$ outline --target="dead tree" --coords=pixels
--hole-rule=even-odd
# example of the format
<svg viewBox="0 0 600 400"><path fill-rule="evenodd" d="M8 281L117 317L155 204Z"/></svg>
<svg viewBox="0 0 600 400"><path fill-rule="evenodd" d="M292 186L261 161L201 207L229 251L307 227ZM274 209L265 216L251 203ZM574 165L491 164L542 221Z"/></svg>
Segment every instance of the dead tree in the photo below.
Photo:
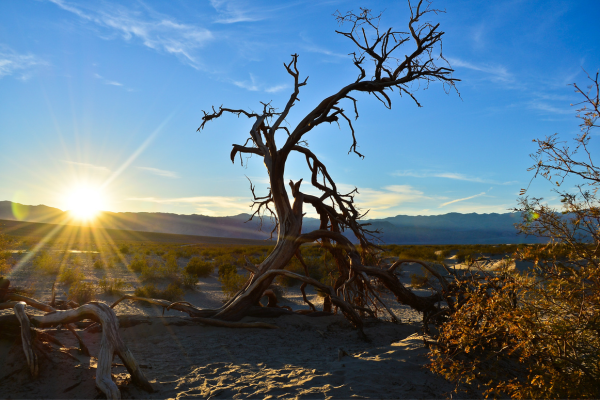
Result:
<svg viewBox="0 0 600 400"><path fill-rule="evenodd" d="M368 265L377 247L374 243L377 233L360 220L366 215L355 206L356 189L348 193L341 193L326 167L307 146L304 136L324 123L347 123L352 138L349 151L361 157L351 117L343 107L349 105L354 118L358 118L358 108L354 93L364 92L374 96L388 109L392 106L391 93L397 91L400 96L408 96L421 108L415 94L417 88L439 81L447 90L454 89L457 79L452 77L452 70L441 54L443 32L426 18L441 11L429 7L429 2L421 0L414 8L409 2L410 17L407 31L381 30L379 24L381 15L374 16L368 9L336 15L337 21L350 29L335 32L348 38L357 48L351 55L358 72L356 79L321 101L292 129L284 124L297 101L301 88L307 84L308 77L301 80L296 53L284 67L294 81L294 89L285 107L280 112L269 103L263 103L261 113L223 107L205 112L198 130L202 130L208 122L227 114L247 117L253 122L245 144L234 144L230 156L233 163L237 155L255 155L263 159L270 181L270 192L264 197L257 196L251 184L255 210L252 216L262 218L265 212L270 213L276 220L277 243L274 249L260 265L253 265L248 259L246 267L252 273L243 288L219 309L203 310L185 302L172 303L161 300L126 296L109 307L101 303L90 303L71 310L61 311L38 301L9 293L8 284L0 279L0 309L13 308L20 326L24 353L33 377L38 374L38 358L32 346L31 325L40 328L90 319L102 325L103 336L95 384L110 398L120 398L120 392L110 378L110 367L114 352L120 356L136 383L150 392L152 388L129 351L119 337L117 319L111 308L123 300L145 301L185 312L202 324L235 328L276 328L270 324L228 322L238 320L247 315L268 316L292 312L283 308L257 309L257 303L277 276L284 275L300 280L315 287L326 295L323 312L328 313L334 305L362 332L362 315L375 315L378 308L383 307L393 319L398 319L378 295L371 282L375 279L393 293L398 301L428 315L436 314L435 303L444 299L451 309L453 304L446 280L427 264L422 263L440 282L441 290L428 297L417 296L400 282L394 272L400 264L416 260L400 260L390 266ZM299 250L301 244L319 242L335 259L339 277L332 288L310 277ZM310 174L309 183L320 192L319 196L304 193L301 189L302 180L289 183L289 193L284 178L286 162L293 151L304 155ZM320 218L320 229L307 233L301 233L305 206L314 207ZM283 269L296 256L305 267L306 277ZM43 316L27 316L24 304L49 312ZM344 234L351 233L361 245L358 249ZM304 297L313 314L316 308ZM84 345L78 336L83 351Z"/></svg>
<svg viewBox="0 0 600 400"><path fill-rule="evenodd" d="M239 320L257 302L278 274L290 274L283 269L298 252L299 246L304 243L319 242L334 256L340 277L330 291L330 298L355 325L361 325L359 313L367 312L380 301L371 287L370 278L377 279L397 296L399 301L424 312L433 310L434 303L442 298L442 293L427 297L419 297L403 286L390 269L363 265L375 247L374 238L377 233L361 221L365 214L360 212L355 203L356 189L348 193L341 193L326 167L308 147L304 139L305 135L325 123L343 122L348 125L351 137L350 153L363 157L357 148L357 140L351 117L358 118L357 100L353 97L355 93L364 92L374 96L388 109L392 106L391 92L397 91L400 96L408 96L421 108L415 94L419 87L426 86L431 82L441 82L446 90L455 89L456 78L452 77L452 70L441 54L443 32L427 18L441 11L430 8L429 2L421 0L415 7L409 3L410 15L407 32L379 28L381 15L374 16L368 9L361 9L358 14L351 12L335 15L339 24L350 29L336 32L350 40L357 49L351 55L358 72L356 79L321 101L292 128L287 128L287 119L298 99L301 88L307 84L308 78L301 78L298 66L298 55L294 54L285 68L293 80L294 89L285 107L280 111L268 103L262 103L262 112L253 112L237 108L218 107L204 113L198 132L209 122L228 114L247 117L252 123L248 138L244 144L234 144L230 155L231 161L235 163L236 156L253 155L263 159L270 181L269 193L263 197L257 196L251 183L255 209L252 217L262 217L266 211L276 219L277 243L274 249L260 265L248 267L252 272L244 288L230 301L218 310L211 310L208 316L224 320ZM301 190L302 180L289 183L289 192L284 177L286 162L293 151L305 157L311 177L306 181L320 192L319 196L307 194ZM301 234L305 206L313 206L320 218L320 228L312 232ZM360 245L360 252L343 233L352 233ZM306 279L302 279L305 283L314 284ZM350 113L343 107L350 107Z"/></svg>

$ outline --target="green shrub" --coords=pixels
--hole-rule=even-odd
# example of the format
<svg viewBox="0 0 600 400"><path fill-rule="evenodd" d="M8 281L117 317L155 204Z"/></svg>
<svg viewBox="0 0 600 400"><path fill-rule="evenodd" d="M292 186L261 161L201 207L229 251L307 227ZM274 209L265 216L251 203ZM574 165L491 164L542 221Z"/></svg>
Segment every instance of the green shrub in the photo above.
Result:
<svg viewBox="0 0 600 400"><path fill-rule="evenodd" d="M178 263L177 262L177 257L173 254L171 254L166 257L164 274L167 275L177 274L179 271Z"/></svg>
<svg viewBox="0 0 600 400"><path fill-rule="evenodd" d="M11 269L13 265L12 258L12 254L8 250L10 242L8 238L4 234L0 234L0 275L7 273Z"/></svg>
<svg viewBox="0 0 600 400"><path fill-rule="evenodd" d="M41 269L44 272L48 274L58 274L60 267L60 263L57 258L46 251L42 250L34 260L33 265L37 268Z"/></svg>
<svg viewBox="0 0 600 400"><path fill-rule="evenodd" d="M138 297L144 297L149 298L162 299L170 301L175 301L179 300L183 298L184 292L177 284L171 283L165 290L161 290L157 288L154 284L148 284L141 287L136 288L134 294Z"/></svg>
<svg viewBox="0 0 600 400"><path fill-rule="evenodd" d="M474 257L472 253L472 252L467 249L461 249L456 253L455 258L459 263L465 263L470 264Z"/></svg>
<svg viewBox="0 0 600 400"><path fill-rule="evenodd" d="M146 259L144 258L140 258L136 256L132 260L129 265L129 267L133 272L137 272L140 273L144 270L148 268L148 263Z"/></svg>
<svg viewBox="0 0 600 400"><path fill-rule="evenodd" d="M185 268L185 273L195 275L200 278L205 278L209 277L214 270L214 264L204 261L198 257L192 257Z"/></svg>
<svg viewBox="0 0 600 400"><path fill-rule="evenodd" d="M410 276L411 282L411 286L414 288L423 288L427 286L428 286L429 280L429 276L427 275L418 275L414 273L413 272Z"/></svg>
<svg viewBox="0 0 600 400"><path fill-rule="evenodd" d="M100 270L104 268L104 264L101 259L96 259L93 264L93 268L96 269Z"/></svg>
<svg viewBox="0 0 600 400"><path fill-rule="evenodd" d="M61 272L59 276L59 282L63 284L72 285L85 279L85 275L76 267L71 268L64 268Z"/></svg>
<svg viewBox="0 0 600 400"><path fill-rule="evenodd" d="M224 265L219 266L219 280L222 285L222 290L226 295L228 299L237 293L243 286L247 280L247 277L237 273L237 268L233 265L224 264Z"/></svg>
<svg viewBox="0 0 600 400"><path fill-rule="evenodd" d="M144 280L152 280L160 278L163 273L164 273L164 269L162 264L159 260L155 259L151 259L146 261L142 266L141 273L141 278Z"/></svg>
<svg viewBox="0 0 600 400"><path fill-rule="evenodd" d="M84 264L81 258L78 254L72 254L71 252L70 257L70 262L76 266L81 266Z"/></svg>
<svg viewBox="0 0 600 400"><path fill-rule="evenodd" d="M182 285L187 289L193 289L195 288L198 281L198 277L196 274L192 274L184 273L182 276Z"/></svg>
<svg viewBox="0 0 600 400"><path fill-rule="evenodd" d="M78 281L70 287L68 294L68 299L74 301L80 305L82 305L91 301L95 298L95 292L94 285L89 282L84 282Z"/></svg>
<svg viewBox="0 0 600 400"><path fill-rule="evenodd" d="M122 244L118 249L120 253L125 255L130 254L130 249L128 245L124 244Z"/></svg>
<svg viewBox="0 0 600 400"><path fill-rule="evenodd" d="M98 286L103 293L112 294L121 294L123 289L129 286L122 279L118 278L109 279L106 276L98 281Z"/></svg>
<svg viewBox="0 0 600 400"><path fill-rule="evenodd" d="M237 268L235 265L229 264L223 264L218 266L218 273L219 277L221 277L230 274L236 274L237 272Z"/></svg>

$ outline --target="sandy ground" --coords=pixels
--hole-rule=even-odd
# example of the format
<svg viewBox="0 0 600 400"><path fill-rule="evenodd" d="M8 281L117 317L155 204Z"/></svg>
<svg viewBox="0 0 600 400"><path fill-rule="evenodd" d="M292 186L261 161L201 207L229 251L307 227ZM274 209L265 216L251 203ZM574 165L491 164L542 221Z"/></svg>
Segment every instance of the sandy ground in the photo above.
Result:
<svg viewBox="0 0 600 400"><path fill-rule="evenodd" d="M114 367L113 371L124 398L284 398L328 399L367 398L461 398L452 392L454 385L426 370L428 351L419 335L421 314L388 298L395 314L402 320L401 324L375 320L366 324L365 331L371 342L365 342L341 315L313 318L298 315L260 320L278 325L278 330L215 328L192 322L179 312L170 310L161 317L163 309L125 300L114 309L118 316L133 315L151 317L134 326L120 327L120 333L156 390L153 394L144 392L128 381L128 374L124 367ZM50 359L41 357L41 376L33 382L27 369L19 339L0 341L0 397L13 399L24 398L104 398L95 387L95 359L79 354L75 340L68 331L56 331L56 336L66 347L53 346ZM196 290L187 292L184 299L202 308L217 308L225 298L216 275L201 280ZM12 285L34 288L38 299L49 300L53 279L42 279L27 262L9 275ZM104 275L120 278L135 286L140 284L138 277L121 265L109 270L94 270L89 263L81 267L89 281L96 281ZM298 287L286 289L284 304L294 309L305 308ZM92 354L97 354L101 333L84 332L84 338ZM409 286L411 272L422 273L419 265L407 265L401 279ZM110 303L119 296L98 295L98 300ZM308 297L318 306L323 300L311 291ZM349 355L338 360L340 347ZM420 288L416 294L425 295L430 291ZM0 314L10 314L12 310L3 310ZM59 293L67 289L59 285ZM124 292L133 293L132 286ZM259 320L246 317L245 321ZM479 397L472 392L468 397Z"/></svg>
<svg viewBox="0 0 600 400"><path fill-rule="evenodd" d="M313 318L301 316L286 316L276 319L261 319L279 326L277 330L215 328L195 324L182 317L151 317L147 323L120 329L121 336L141 365L156 391L148 394L127 381L128 375L124 367L113 367L113 373L120 384L123 398L304 398L308 399L389 398L448 398L454 386L424 369L427 351L413 324L394 324L387 322L375 322L364 329L372 342L365 342L359 339L355 330L340 316ZM4 398L102 398L94 384L95 360L79 354L72 336L64 330L56 335L66 347L52 351L52 360L42 359L40 377L35 381L31 380L18 344L0 340L0 357L6 361L0 369L0 392ZM97 354L100 338L99 332L84 336L92 354ZM338 360L339 348L349 355Z"/></svg>

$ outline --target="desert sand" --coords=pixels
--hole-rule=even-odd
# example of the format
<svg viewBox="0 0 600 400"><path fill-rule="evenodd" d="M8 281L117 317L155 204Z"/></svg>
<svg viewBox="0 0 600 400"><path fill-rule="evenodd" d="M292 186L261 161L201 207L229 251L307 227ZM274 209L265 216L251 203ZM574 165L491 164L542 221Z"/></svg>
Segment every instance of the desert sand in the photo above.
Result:
<svg viewBox="0 0 600 400"><path fill-rule="evenodd" d="M454 385L426 370L428 350L420 334L420 314L388 298L402 324L391 323L384 313L383 320L367 320L365 331L370 341L361 340L355 329L340 315L317 317L293 315L270 319L244 318L244 322L259 321L275 324L279 329L236 329L205 326L176 311L162 312L162 308L129 301L122 302L114 309L121 321L120 334L155 389L155 393L146 393L129 381L129 376L124 366L115 366L112 371L124 398L305 398L309 399L386 398L442 398L479 397L475 394L453 394ZM101 333L96 331L80 331L93 357L81 355L74 338L67 330L54 331L64 347L51 345L50 358L41 357L39 378L35 381L30 376L19 339L0 339L0 398L105 398L95 386L95 355L98 351ZM198 307L216 308L225 300L218 279L214 276L201 280L196 290L187 292L185 299ZM44 301L50 298L51 281L39 281L30 267L11 272L10 278L14 286L35 286L37 298ZM121 277L135 284L136 276L124 268L98 272L89 266L83 266L87 279L93 281L103 274ZM296 309L305 307L297 286L285 291L283 304ZM421 271L417 265L408 265L403 275L404 284L410 285L410 271ZM97 300L111 304L118 296L99 295ZM318 306L323 301L312 291L308 297ZM27 311L35 315L41 312L28 307ZM1 314L9 314L12 310L3 310ZM115 356L115 363L122 362Z"/></svg>

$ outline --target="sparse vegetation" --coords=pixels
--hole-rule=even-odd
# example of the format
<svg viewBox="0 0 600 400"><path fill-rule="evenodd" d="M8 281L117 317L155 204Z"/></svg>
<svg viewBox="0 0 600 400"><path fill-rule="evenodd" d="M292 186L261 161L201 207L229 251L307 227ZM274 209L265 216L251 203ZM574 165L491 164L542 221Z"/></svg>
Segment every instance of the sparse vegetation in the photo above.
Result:
<svg viewBox="0 0 600 400"><path fill-rule="evenodd" d="M132 260L129 265L129 267L133 272L137 272L140 273L145 270L148 269L148 263L146 258L140 258L136 256Z"/></svg>
<svg viewBox="0 0 600 400"><path fill-rule="evenodd" d="M50 252L42 250L38 254L34 260L33 265L41 270L47 274L58 274L60 267L60 263L56 256L50 254Z"/></svg>
<svg viewBox="0 0 600 400"><path fill-rule="evenodd" d="M76 281L69 289L68 295L68 299L73 301L81 305L87 303L91 301L95 298L95 289L93 284L89 282Z"/></svg>
<svg viewBox="0 0 600 400"><path fill-rule="evenodd" d="M600 182L600 169L593 162L588 146L600 116L599 101L600 86L597 73L588 93L574 87L584 98L578 117L582 119L582 131L570 147L558 141L555 135L537 141L538 151L532 155L535 163L531 169L560 188L563 184L575 182L575 191L555 190L562 202L562 211L557 210L543 203L543 199L522 197L516 210L524 217L518 228L523 233L550 240L547 244L522 247L517 253L518 259L534 261L536 268L528 273L470 273L455 284L463 296L440 329L437 346L433 348L431 369L449 379L485 390L487 396L521 398L600 398L600 260L600 199L596 196Z"/></svg>
<svg viewBox="0 0 600 400"><path fill-rule="evenodd" d="M228 299L237 293L243 286L247 280L247 277L238 273L236 265L227 264L223 264L219 266L219 280L222 285L222 290L226 295Z"/></svg>
<svg viewBox="0 0 600 400"><path fill-rule="evenodd" d="M185 268L185 272L191 275L195 275L200 278L205 278L209 277L214 270L214 264L203 260L199 257L192 257Z"/></svg>
<svg viewBox="0 0 600 400"><path fill-rule="evenodd" d="M176 255L174 254L169 254L166 258L164 267L164 271L162 271L164 276L174 276L178 274L179 272L179 268Z"/></svg>
<svg viewBox="0 0 600 400"><path fill-rule="evenodd" d="M139 297L153 298L158 299L162 299L170 301L175 301L179 300L183 298L184 292L176 283L170 283L165 290L158 289L154 284L149 284L136 288L134 294Z"/></svg>
<svg viewBox="0 0 600 400"><path fill-rule="evenodd" d="M423 288L428 286L430 278L430 274L428 271L423 275L419 275L413 272L410 276L411 282L411 286L414 288Z"/></svg>
<svg viewBox="0 0 600 400"><path fill-rule="evenodd" d="M184 273L181 278L182 282L182 286L187 289L192 290L196 288L196 284L198 283L198 277L196 274L192 274Z"/></svg>
<svg viewBox="0 0 600 400"><path fill-rule="evenodd" d="M0 234L0 276L7 273L11 269L13 265L12 254L8 251L11 241L5 234Z"/></svg>
<svg viewBox="0 0 600 400"><path fill-rule="evenodd" d="M61 272L59 276L59 282L69 286L81 281L85 279L85 276L78 267L70 267L72 268L65 267Z"/></svg>
<svg viewBox="0 0 600 400"><path fill-rule="evenodd" d="M121 294L124 289L128 286L125 281L119 278L114 278L110 279L107 277L99 279L98 286L103 293L112 294Z"/></svg>

